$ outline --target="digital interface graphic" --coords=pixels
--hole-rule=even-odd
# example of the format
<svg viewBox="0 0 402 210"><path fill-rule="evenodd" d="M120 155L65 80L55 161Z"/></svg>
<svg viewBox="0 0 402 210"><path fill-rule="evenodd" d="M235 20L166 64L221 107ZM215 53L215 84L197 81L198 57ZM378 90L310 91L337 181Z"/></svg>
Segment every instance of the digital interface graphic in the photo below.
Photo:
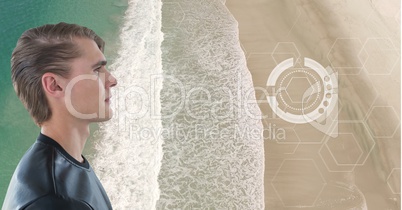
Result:
<svg viewBox="0 0 402 210"><path fill-rule="evenodd" d="M247 58L247 65L252 75L258 103L263 115L265 154L265 209L400 209L400 46L400 1L374 1L370 3L363 1L351 3L312 1L295 2L289 1L255 1L244 3L235 0L225 1L229 9L239 23L240 43Z"/></svg>
<svg viewBox="0 0 402 210"><path fill-rule="evenodd" d="M337 74L329 67L325 68L315 61L308 58L304 58L304 68L298 69L289 69L295 66L293 58L291 58L283 61L274 68L267 81L267 89L273 90L275 94L267 97L267 101L276 115L288 122L297 124L310 123L323 132L333 137L337 137L338 95L338 85ZM319 127L320 121L325 121L330 120ZM327 119L329 115L336 117Z"/></svg>
<svg viewBox="0 0 402 210"><path fill-rule="evenodd" d="M7 161L0 161L0 203L1 207L11 177L19 161L35 140L40 130L33 122L14 91L9 70L12 50L22 32L37 25L62 21L81 24L93 29L106 41L105 55L108 69L118 81L111 94L110 101L114 116L110 121L92 125L91 132L83 153L92 166L109 197L114 209L162 210L177 209L290 210L401 209L401 2L397 0L360 0L348 1L294 0L104 0L66 3L42 0L17 2L0 0L0 6L7 9L0 14L1 46L0 67L4 70L0 77L1 135L0 158ZM97 79L93 75L76 79L91 81Z"/></svg>

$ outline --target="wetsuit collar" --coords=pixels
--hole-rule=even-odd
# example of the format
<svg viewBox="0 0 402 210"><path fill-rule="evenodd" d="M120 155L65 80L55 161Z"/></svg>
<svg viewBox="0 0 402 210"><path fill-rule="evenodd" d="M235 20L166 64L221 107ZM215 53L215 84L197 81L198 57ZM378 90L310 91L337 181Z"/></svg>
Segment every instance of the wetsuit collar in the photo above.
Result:
<svg viewBox="0 0 402 210"><path fill-rule="evenodd" d="M38 142L41 142L45 144L50 145L54 147L58 150L69 160L78 165L87 169L89 169L89 164L85 157L83 155L84 162L82 163L78 161L65 151L60 144L51 138L41 133L40 133L37 139Z"/></svg>

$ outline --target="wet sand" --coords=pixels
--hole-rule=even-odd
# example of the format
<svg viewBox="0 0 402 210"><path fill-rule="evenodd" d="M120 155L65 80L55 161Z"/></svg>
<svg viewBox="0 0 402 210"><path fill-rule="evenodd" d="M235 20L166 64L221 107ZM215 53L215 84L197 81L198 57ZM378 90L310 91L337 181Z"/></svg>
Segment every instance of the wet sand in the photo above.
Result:
<svg viewBox="0 0 402 210"><path fill-rule="evenodd" d="M239 23L240 41L247 58L247 64L252 76L260 108L264 114L265 162L265 209L400 209L400 38L400 2L395 0L377 1L364 0L335 2L314 0L302 0L298 1L286 0L228 0L224 3ZM286 107L285 113L297 113L304 99L301 95L306 92L308 87L313 85L317 74L302 73L311 71L302 60L307 57L314 60L324 67L337 73L338 88L332 90L332 97L337 97L336 119L325 112L324 119L316 119L322 124L332 122L331 129L337 126L338 132L331 130L330 134L338 134L334 138L314 127L312 123L290 123L275 115L266 98L276 92L267 87L267 79L278 64L289 58L294 58L294 66L287 70L289 76L282 76L282 86L286 88L286 94L279 92L282 100L281 108ZM325 96L315 93L316 100L309 101L313 106L316 101L326 101ZM318 88L322 92L331 88L323 82Z"/></svg>

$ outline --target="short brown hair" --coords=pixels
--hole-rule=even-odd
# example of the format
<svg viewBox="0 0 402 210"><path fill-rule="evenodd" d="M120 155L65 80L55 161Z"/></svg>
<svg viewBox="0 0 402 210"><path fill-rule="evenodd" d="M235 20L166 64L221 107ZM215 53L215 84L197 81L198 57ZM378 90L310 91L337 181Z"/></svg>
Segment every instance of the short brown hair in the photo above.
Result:
<svg viewBox="0 0 402 210"><path fill-rule="evenodd" d="M81 56L78 46L73 42L73 38L77 37L93 39L103 53L104 42L95 32L88 28L75 24L70 24L62 22L57 24L49 24L27 30L20 37L12 54L11 65L12 80L16 93L33 118L36 124L39 126L50 118L52 113L41 83L42 77L45 73L50 72L64 77L68 77L71 68L69 61Z"/></svg>

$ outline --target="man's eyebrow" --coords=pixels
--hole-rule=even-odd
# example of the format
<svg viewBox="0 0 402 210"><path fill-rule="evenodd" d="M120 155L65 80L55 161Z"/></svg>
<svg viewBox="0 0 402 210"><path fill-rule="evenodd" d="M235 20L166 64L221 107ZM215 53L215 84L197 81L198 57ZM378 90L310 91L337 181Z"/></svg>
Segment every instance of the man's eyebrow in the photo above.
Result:
<svg viewBox="0 0 402 210"><path fill-rule="evenodd" d="M107 62L106 60L102 60L96 63L97 64L92 65L92 68L95 68L100 66L104 66L108 63Z"/></svg>

